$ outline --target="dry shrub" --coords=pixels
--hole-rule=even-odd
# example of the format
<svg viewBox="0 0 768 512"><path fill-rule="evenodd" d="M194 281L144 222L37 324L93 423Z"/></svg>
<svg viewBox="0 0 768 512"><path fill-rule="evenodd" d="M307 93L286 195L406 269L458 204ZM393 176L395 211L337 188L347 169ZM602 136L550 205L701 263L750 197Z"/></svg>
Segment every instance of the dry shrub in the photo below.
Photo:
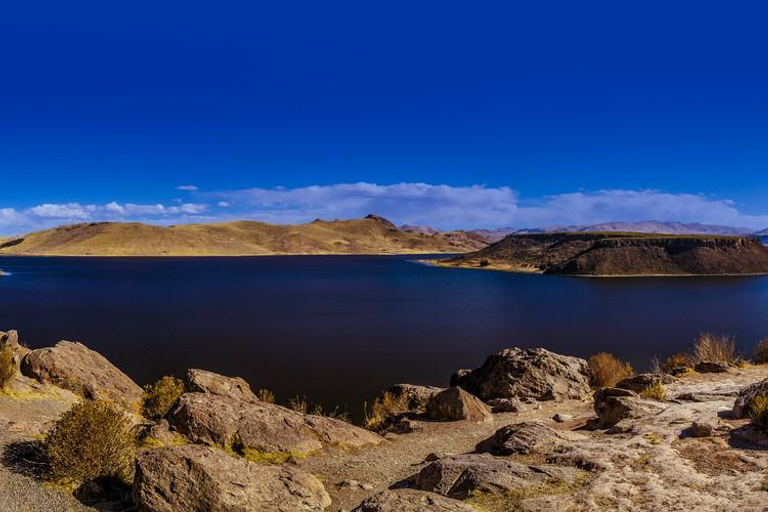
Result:
<svg viewBox="0 0 768 512"><path fill-rule="evenodd" d="M681 352L670 355L666 358L663 364L662 369L664 373L671 374L677 372L681 369L691 369L695 364L694 358L688 353Z"/></svg>
<svg viewBox="0 0 768 512"><path fill-rule="evenodd" d="M751 402L749 408L750 416L755 424L762 429L768 429L768 396L764 395L757 395Z"/></svg>
<svg viewBox="0 0 768 512"><path fill-rule="evenodd" d="M261 401L267 403L273 404L275 401L275 396L273 392L267 389L259 389L256 394L257 398Z"/></svg>
<svg viewBox="0 0 768 512"><path fill-rule="evenodd" d="M610 353L602 352L592 356L587 360L592 374L591 383L593 388L611 387L620 381L626 378L631 377L635 374L633 367L628 363L624 363Z"/></svg>
<svg viewBox="0 0 768 512"><path fill-rule="evenodd" d="M313 409L311 414L318 416L322 416L346 422L350 422L350 419L348 411L344 410L337 406L333 410L329 411L325 411L321 404L316 404Z"/></svg>
<svg viewBox="0 0 768 512"><path fill-rule="evenodd" d="M653 384L651 384L645 388L640 392L640 396L651 399L662 401L666 401L666 394L665 389L660 380L654 380Z"/></svg>
<svg viewBox="0 0 768 512"><path fill-rule="evenodd" d="M735 358L735 338L724 335L719 335L709 332L704 332L699 334L694 344L693 353L696 361L718 362L733 363Z"/></svg>
<svg viewBox="0 0 768 512"><path fill-rule="evenodd" d="M184 385L182 381L176 378L169 376L164 376L155 383L144 387L141 405L144 417L154 420L158 420L164 416L176 402L184 390Z"/></svg>
<svg viewBox="0 0 768 512"><path fill-rule="evenodd" d="M764 338L756 345L753 351L753 356L756 363L760 364L764 364L768 363L768 338Z"/></svg>
<svg viewBox="0 0 768 512"><path fill-rule="evenodd" d="M309 405L307 400L305 396L296 395L289 400L289 407L293 410L300 413L305 414L307 413Z"/></svg>
<svg viewBox="0 0 768 512"><path fill-rule="evenodd" d="M117 479L129 485L133 479L135 452L135 440L131 430L131 424L125 412L110 403L102 401L84 401L75 405L61 416L55 424L44 442L44 449L49 465L49 477L59 483L78 483L98 478Z"/></svg>
<svg viewBox="0 0 768 512"><path fill-rule="evenodd" d="M364 406L366 428L375 431L385 426L389 420L395 416L408 410L407 398L403 396L398 397L386 391L382 396L374 401L370 410L368 409L367 402Z"/></svg>
<svg viewBox="0 0 768 512"><path fill-rule="evenodd" d="M14 353L12 347L7 344L0 349L0 391L4 391L13 379L16 373L16 367L14 361Z"/></svg>

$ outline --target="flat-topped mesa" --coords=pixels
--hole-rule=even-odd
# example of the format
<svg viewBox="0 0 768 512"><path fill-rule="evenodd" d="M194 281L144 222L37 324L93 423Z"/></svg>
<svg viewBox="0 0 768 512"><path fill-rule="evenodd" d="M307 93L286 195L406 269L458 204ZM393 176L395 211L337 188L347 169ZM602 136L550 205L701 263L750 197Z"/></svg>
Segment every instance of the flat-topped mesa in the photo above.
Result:
<svg viewBox="0 0 768 512"><path fill-rule="evenodd" d="M503 270L569 275L604 276L683 275L751 275L768 273L768 247L763 246L757 238L747 236L679 235L667 235L628 233L553 233L539 234L511 235L498 242L478 251L445 261L441 265L467 268L476 267Z"/></svg>

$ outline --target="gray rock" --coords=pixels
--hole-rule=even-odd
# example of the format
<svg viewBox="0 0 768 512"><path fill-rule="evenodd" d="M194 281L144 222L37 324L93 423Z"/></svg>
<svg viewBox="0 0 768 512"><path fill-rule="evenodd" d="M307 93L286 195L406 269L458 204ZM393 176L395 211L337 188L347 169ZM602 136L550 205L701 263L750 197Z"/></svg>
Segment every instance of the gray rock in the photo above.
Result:
<svg viewBox="0 0 768 512"><path fill-rule="evenodd" d="M451 387L433 396L427 404L426 409L426 416L430 419L440 421L452 421L465 420L479 423L492 422L493 417L489 409L481 400L460 388L456 387Z"/></svg>
<svg viewBox="0 0 768 512"><path fill-rule="evenodd" d="M529 398L539 400L583 399L590 395L589 378L590 372L587 362L579 358L560 355L541 348L528 349L508 348L490 356L481 367L466 373L456 373L451 380L451 386L459 386L484 400L490 400L496 398Z"/></svg>
<svg viewBox="0 0 768 512"><path fill-rule="evenodd" d="M433 493L409 489L397 489L395 490L388 490L368 498L352 511L355 512L477 512L475 508L460 501L451 499Z"/></svg>
<svg viewBox="0 0 768 512"><path fill-rule="evenodd" d="M738 419L747 417L749 414L749 407L753 399L760 395L768 395L768 379L764 379L749 386L740 391L735 401L732 411L733 417Z"/></svg>
<svg viewBox="0 0 768 512"><path fill-rule="evenodd" d="M619 381L614 387L634 391L635 393L639 393L650 386L660 382L664 385L677 383L679 380L671 375L663 374L659 375L651 373L647 373L643 374L639 374Z"/></svg>
<svg viewBox="0 0 768 512"><path fill-rule="evenodd" d="M712 423L706 422L693 422L690 428L690 432L692 437L700 438L703 437L711 437L714 433L716 429L716 425Z"/></svg>
<svg viewBox="0 0 768 512"><path fill-rule="evenodd" d="M138 405L143 391L138 385L100 354L77 342L61 341L53 347L37 349L30 352L21 360L21 373L42 383L51 384L77 393L89 399L101 399L114 401L131 410L138 410Z"/></svg>
<svg viewBox="0 0 768 512"><path fill-rule="evenodd" d="M741 444L751 447L758 447L762 449L768 449L768 433L752 424L749 424L731 431L731 443L736 445Z"/></svg>
<svg viewBox="0 0 768 512"><path fill-rule="evenodd" d="M299 413L277 405L260 402L250 402L213 394L199 393L184 393L176 406L167 417L174 429L194 442L211 445L230 446L245 452L252 451L261 454L281 454L308 455L331 445L355 448L379 443L383 438L371 432L336 419Z"/></svg>
<svg viewBox="0 0 768 512"><path fill-rule="evenodd" d="M258 402L259 400L251 390L250 386L244 379L237 377L228 377L204 370L196 369L191 369L187 371L184 380L184 387L186 392L191 392L206 393L224 396L241 400L248 402Z"/></svg>
<svg viewBox="0 0 768 512"><path fill-rule="evenodd" d="M403 402L408 411L416 413L423 413L426 409L427 404L432 397L443 390L443 388L416 385L403 383L397 384L389 388L386 392L395 398Z"/></svg>
<svg viewBox="0 0 768 512"><path fill-rule="evenodd" d="M492 407L492 413L518 412L522 412L528 408L519 400L515 398L496 398L490 400L486 403Z"/></svg>
<svg viewBox="0 0 768 512"><path fill-rule="evenodd" d="M474 493L487 493L498 494L544 484L555 484L563 482L571 482L580 476L581 472L575 469L550 466L531 466L482 454L470 454L443 458L426 466L417 474L406 480L405 485L424 491L435 492L454 499L465 500Z"/></svg>
<svg viewBox="0 0 768 512"><path fill-rule="evenodd" d="M489 453L502 456L517 454L548 453L558 445L582 437L577 434L554 429L542 423L535 422L523 422L505 426L499 429L489 438L477 444L475 449L476 453Z"/></svg>
<svg viewBox="0 0 768 512"><path fill-rule="evenodd" d="M589 426L593 428L606 429L612 427L622 420L632 418L639 418L656 414L666 409L664 405L656 401L640 398L634 391L618 388L602 388L594 393L594 408L597 418L590 421Z"/></svg>
<svg viewBox="0 0 768 512"><path fill-rule="evenodd" d="M728 363L717 361L702 361L697 364L694 368L696 372L701 373L723 373L728 372L730 366Z"/></svg>
<svg viewBox="0 0 768 512"><path fill-rule="evenodd" d="M222 451L202 446L186 445L146 451L138 456L133 492L134 500L140 510L150 512L199 512L262 511L266 512L305 511L322 511L331 504L331 500L321 483L314 476L289 466L277 466L257 464L229 456Z"/></svg>
<svg viewBox="0 0 768 512"><path fill-rule="evenodd" d="M573 415L559 413L554 415L552 418L555 422L561 423L569 421L573 419Z"/></svg>

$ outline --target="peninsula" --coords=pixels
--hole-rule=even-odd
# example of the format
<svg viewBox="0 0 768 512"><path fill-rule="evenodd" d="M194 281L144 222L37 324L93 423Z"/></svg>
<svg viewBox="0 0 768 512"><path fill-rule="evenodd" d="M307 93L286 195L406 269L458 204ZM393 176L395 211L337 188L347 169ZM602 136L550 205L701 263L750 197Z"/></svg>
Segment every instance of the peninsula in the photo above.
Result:
<svg viewBox="0 0 768 512"><path fill-rule="evenodd" d="M667 235L607 232L567 233L511 235L478 251L445 260L434 260L435 264L446 267L473 268L566 275L601 276L751 275L768 273L768 247L763 246L757 238L747 236L683 235Z"/></svg>

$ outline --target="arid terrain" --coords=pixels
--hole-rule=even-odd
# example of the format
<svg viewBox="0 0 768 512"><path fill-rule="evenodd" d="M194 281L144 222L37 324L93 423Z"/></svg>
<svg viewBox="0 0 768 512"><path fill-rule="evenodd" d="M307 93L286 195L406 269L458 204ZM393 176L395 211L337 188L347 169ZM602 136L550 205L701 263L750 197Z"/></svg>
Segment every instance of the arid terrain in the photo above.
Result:
<svg viewBox="0 0 768 512"><path fill-rule="evenodd" d="M258 510L262 511L321 510L371 512L429 511L756 510L764 510L768 488L768 436L755 408L768 389L768 366L702 361L692 368L672 368L677 377L661 373L628 376L611 387L594 388L595 368L587 361L538 349L506 349L492 355L476 370L458 370L448 388L395 385L375 402L365 430L335 418L275 405L266 391L253 392L244 380L191 369L168 400L151 401L162 384L143 390L104 358L78 343L62 342L53 347L31 351L19 343L16 332L0 333L0 348L12 351L16 372L0 396L0 509L7 511L95 510L192 511ZM102 425L79 422L67 438L76 457L66 463L83 472L81 461L99 453L96 475L108 470L120 454L110 446L112 437L136 436L137 447L130 450L130 473L84 481L53 480L51 474L67 475L68 466L54 465L55 445L74 410L90 404L112 411L126 425L97 444L90 439Z"/></svg>
<svg viewBox="0 0 768 512"><path fill-rule="evenodd" d="M567 275L600 276L718 275L751 275L768 273L768 249L755 237L670 235L607 232L603 233L566 233L511 235L483 249L436 263L444 267L475 268Z"/></svg>
<svg viewBox="0 0 768 512"><path fill-rule="evenodd" d="M308 224L290 225L278 225L249 221L240 221L212 224L189 224L166 227L146 224L106 222L69 225L32 233L0 242L0 254L56 256L234 256L257 255L350 254L389 254L458 253L476 250L486 246L488 241L480 235L464 231L427 233L401 230L389 221L374 214L361 219L332 221L317 220Z"/></svg>

